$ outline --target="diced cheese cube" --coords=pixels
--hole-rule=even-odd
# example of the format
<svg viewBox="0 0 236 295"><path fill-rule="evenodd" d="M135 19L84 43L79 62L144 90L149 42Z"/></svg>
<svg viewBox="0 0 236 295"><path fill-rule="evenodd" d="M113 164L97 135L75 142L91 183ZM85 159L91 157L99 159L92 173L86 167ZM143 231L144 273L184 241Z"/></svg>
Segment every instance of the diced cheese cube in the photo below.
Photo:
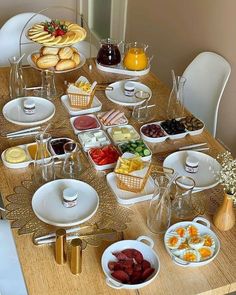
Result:
<svg viewBox="0 0 236 295"><path fill-rule="evenodd" d="M98 138L99 142L106 142L107 140L105 136Z"/></svg>
<svg viewBox="0 0 236 295"><path fill-rule="evenodd" d="M103 132L101 131L97 131L99 132L94 132L93 135L97 138L102 137L103 136Z"/></svg>

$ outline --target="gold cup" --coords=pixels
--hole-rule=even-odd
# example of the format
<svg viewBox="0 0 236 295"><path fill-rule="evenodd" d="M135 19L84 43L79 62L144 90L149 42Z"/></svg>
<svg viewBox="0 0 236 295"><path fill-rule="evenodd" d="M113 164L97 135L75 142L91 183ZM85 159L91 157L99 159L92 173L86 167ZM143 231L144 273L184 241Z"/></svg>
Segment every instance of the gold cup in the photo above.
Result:
<svg viewBox="0 0 236 295"><path fill-rule="evenodd" d="M66 230L64 229L58 229L56 232L55 252L55 259L58 264L64 264L66 261Z"/></svg>
<svg viewBox="0 0 236 295"><path fill-rule="evenodd" d="M71 240L71 264L70 266L72 274L77 275L81 273L82 271L82 240L78 238Z"/></svg>

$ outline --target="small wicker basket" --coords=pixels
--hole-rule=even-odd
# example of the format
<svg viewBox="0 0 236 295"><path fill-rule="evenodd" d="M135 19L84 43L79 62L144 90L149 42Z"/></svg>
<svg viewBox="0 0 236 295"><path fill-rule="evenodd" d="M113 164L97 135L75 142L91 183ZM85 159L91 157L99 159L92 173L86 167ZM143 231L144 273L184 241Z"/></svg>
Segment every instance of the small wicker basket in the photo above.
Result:
<svg viewBox="0 0 236 295"><path fill-rule="evenodd" d="M117 187L123 190L129 191L137 193L142 191L143 190L145 186L152 169L152 165L149 165L149 167L144 177L140 177L126 174L120 173L115 172L116 176L116 180Z"/></svg>
<svg viewBox="0 0 236 295"><path fill-rule="evenodd" d="M71 107L76 108L85 109L90 108L93 102L95 91L95 89L93 89L93 91L89 94L83 94L71 93L67 91L68 99L69 97L69 102Z"/></svg>

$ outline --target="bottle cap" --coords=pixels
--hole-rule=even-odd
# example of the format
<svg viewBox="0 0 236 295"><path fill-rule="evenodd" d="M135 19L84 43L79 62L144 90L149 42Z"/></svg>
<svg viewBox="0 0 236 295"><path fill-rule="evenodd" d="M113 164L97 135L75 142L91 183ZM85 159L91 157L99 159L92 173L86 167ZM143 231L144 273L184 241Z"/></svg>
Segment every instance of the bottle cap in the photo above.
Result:
<svg viewBox="0 0 236 295"><path fill-rule="evenodd" d="M198 166L199 162L199 161L196 157L192 156L188 156L186 159L186 164L189 166L193 167Z"/></svg>
<svg viewBox="0 0 236 295"><path fill-rule="evenodd" d="M78 194L77 190L76 190L72 188L67 188L63 190L63 199L67 200L68 201L74 201L76 198L77 200Z"/></svg>
<svg viewBox="0 0 236 295"><path fill-rule="evenodd" d="M124 86L125 90L130 91L134 91L135 88L134 83L130 82L126 82Z"/></svg>
<svg viewBox="0 0 236 295"><path fill-rule="evenodd" d="M35 108L35 103L33 99L27 98L29 99L25 99L24 102L24 108L28 108L31 109Z"/></svg>

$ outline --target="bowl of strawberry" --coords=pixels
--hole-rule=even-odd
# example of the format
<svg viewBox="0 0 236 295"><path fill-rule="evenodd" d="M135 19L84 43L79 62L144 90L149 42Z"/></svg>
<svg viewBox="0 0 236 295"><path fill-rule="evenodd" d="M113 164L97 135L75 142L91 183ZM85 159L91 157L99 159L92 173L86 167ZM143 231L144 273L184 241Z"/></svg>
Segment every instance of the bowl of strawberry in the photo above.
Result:
<svg viewBox="0 0 236 295"><path fill-rule="evenodd" d="M104 170L114 168L118 159L120 155L116 148L112 145L108 145L106 146L95 148L93 148L88 151L88 156L90 160L94 166L96 170Z"/></svg>
<svg viewBox="0 0 236 295"><path fill-rule="evenodd" d="M147 285L153 281L157 276L159 272L160 268L160 263L159 259L157 255L152 248L153 248L154 244L153 240L148 237L144 236L140 236L135 240L125 240L117 242L108 247L104 252L101 260L102 268L106 276L106 281L107 285L113 288L118 289L138 289L143 287Z"/></svg>

